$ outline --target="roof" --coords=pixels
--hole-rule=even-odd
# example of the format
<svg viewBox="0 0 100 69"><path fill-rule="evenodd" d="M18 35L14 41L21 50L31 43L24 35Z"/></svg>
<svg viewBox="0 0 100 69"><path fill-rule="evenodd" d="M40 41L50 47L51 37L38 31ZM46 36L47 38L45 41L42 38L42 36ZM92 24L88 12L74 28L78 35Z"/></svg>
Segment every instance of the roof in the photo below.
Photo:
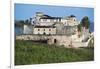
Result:
<svg viewBox="0 0 100 69"><path fill-rule="evenodd" d="M42 15L45 17L50 17L52 16L46 15Z"/></svg>
<svg viewBox="0 0 100 69"><path fill-rule="evenodd" d="M55 26L36 26L33 28L55 28Z"/></svg>
<svg viewBox="0 0 100 69"><path fill-rule="evenodd" d="M42 19L61 19L61 17L41 17L43 18L39 18Z"/></svg>
<svg viewBox="0 0 100 69"><path fill-rule="evenodd" d="M44 15L39 19L61 19L63 17L52 17L48 15Z"/></svg>

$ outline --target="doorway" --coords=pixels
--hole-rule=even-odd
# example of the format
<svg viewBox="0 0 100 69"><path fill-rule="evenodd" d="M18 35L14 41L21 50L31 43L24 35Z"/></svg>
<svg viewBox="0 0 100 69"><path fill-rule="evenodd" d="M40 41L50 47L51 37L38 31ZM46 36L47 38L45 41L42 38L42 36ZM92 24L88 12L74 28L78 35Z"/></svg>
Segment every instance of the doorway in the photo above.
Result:
<svg viewBox="0 0 100 69"><path fill-rule="evenodd" d="M54 43L57 43L57 39L54 39Z"/></svg>

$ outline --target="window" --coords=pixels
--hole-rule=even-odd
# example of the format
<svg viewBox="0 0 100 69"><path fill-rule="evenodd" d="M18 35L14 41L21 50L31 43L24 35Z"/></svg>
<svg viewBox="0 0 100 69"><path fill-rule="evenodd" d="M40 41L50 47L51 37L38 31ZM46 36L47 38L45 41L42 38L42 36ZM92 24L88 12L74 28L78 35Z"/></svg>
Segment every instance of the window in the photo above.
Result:
<svg viewBox="0 0 100 69"><path fill-rule="evenodd" d="M61 22L61 19L59 19L59 22Z"/></svg>
<svg viewBox="0 0 100 69"><path fill-rule="evenodd" d="M46 35L45 31L43 34L44 35Z"/></svg>
<svg viewBox="0 0 100 69"><path fill-rule="evenodd" d="M54 43L57 43L57 41L58 40L54 39Z"/></svg>
<svg viewBox="0 0 100 69"><path fill-rule="evenodd" d="M45 32L45 29L44 30Z"/></svg>
<svg viewBox="0 0 100 69"><path fill-rule="evenodd" d="M75 18L74 21L76 21Z"/></svg>
<svg viewBox="0 0 100 69"><path fill-rule="evenodd" d="M48 30L51 31L51 29Z"/></svg>
<svg viewBox="0 0 100 69"><path fill-rule="evenodd" d="M51 33L48 34L51 35Z"/></svg>
<svg viewBox="0 0 100 69"><path fill-rule="evenodd" d="M40 31L40 29L37 30Z"/></svg>

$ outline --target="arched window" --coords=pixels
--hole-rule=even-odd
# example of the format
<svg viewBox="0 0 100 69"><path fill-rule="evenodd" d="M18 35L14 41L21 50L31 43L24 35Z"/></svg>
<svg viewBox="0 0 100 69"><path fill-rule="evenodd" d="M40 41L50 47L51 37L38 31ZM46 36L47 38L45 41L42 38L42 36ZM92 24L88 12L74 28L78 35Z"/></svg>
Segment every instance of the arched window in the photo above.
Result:
<svg viewBox="0 0 100 69"><path fill-rule="evenodd" d="M76 21L76 19L73 20Z"/></svg>

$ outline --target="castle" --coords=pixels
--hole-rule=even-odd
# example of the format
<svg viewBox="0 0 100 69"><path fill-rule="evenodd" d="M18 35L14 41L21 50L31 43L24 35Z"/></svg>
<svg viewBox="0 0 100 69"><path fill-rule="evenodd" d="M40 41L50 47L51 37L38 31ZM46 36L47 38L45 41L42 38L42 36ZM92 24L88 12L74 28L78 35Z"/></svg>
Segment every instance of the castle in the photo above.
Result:
<svg viewBox="0 0 100 69"><path fill-rule="evenodd" d="M89 32L88 28L87 30L84 28L82 28L82 32L78 32L78 28L77 27L79 24L80 23L74 15L72 15L65 17L53 17L45 14L41 12L36 12L36 14L31 20L31 24L26 25L25 24L23 28L25 29L23 31L24 35L19 36L15 36L18 38L15 39L30 40L47 40L48 45L49 44L64 45L64 47L87 47L87 43L86 42L82 42L89 38ZM80 34L80 38L79 36Z"/></svg>
<svg viewBox="0 0 100 69"><path fill-rule="evenodd" d="M50 35L55 34L68 34L71 33L69 34L74 33L77 31L77 26L79 23L75 16L73 15L66 17L54 17L44 14L41 12L36 12L36 16L31 19L31 24L33 25L28 26L30 25L24 25L24 34L43 34L48 35L52 34Z"/></svg>

